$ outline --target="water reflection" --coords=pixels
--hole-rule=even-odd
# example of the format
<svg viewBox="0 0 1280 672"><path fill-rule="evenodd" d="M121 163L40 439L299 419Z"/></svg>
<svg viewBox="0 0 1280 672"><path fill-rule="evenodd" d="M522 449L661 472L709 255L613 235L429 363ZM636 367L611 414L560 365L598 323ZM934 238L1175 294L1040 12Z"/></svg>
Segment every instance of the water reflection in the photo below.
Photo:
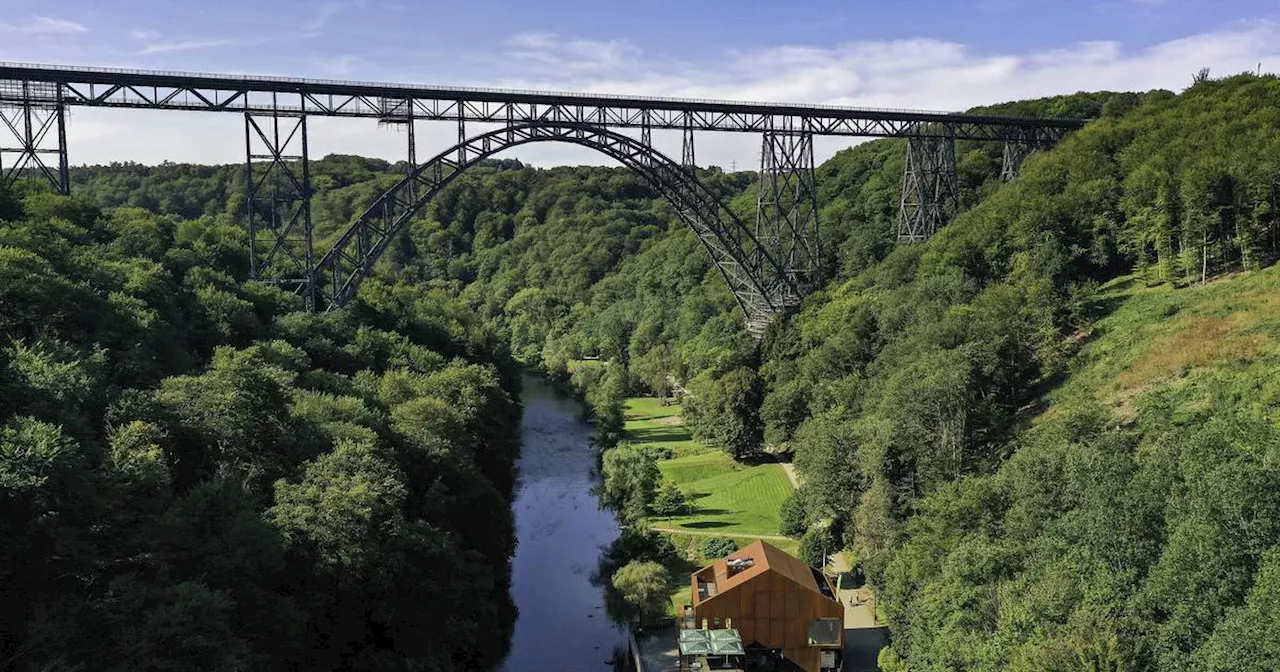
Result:
<svg viewBox="0 0 1280 672"><path fill-rule="evenodd" d="M598 482L590 427L579 420L581 408L576 401L557 394L544 380L526 377L523 392L522 450L514 508L519 545L513 561L512 597L520 611L513 630L510 652L502 669L506 672L567 672L611 670L616 647L625 645L625 631L606 614L604 590L593 579L602 549L616 538L620 530L611 512L601 509L591 489Z"/></svg>

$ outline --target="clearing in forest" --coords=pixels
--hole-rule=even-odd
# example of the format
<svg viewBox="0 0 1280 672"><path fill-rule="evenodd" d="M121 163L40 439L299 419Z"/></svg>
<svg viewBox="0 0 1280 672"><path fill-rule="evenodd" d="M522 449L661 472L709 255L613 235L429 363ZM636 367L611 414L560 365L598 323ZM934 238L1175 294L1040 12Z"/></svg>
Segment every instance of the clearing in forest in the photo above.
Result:
<svg viewBox="0 0 1280 672"><path fill-rule="evenodd" d="M1115 308L1095 323L1075 359L1073 370L1066 382L1046 395L1038 423L1052 418L1073 400L1091 398L1113 408L1121 424L1136 420L1140 400L1156 390L1178 390L1168 401L1188 409L1207 402L1206 396L1230 391L1241 398L1268 399L1275 395L1272 372L1280 356L1280 266L1259 271L1232 275L1209 283L1176 289L1168 285L1145 287L1137 276L1119 277L1101 288L1100 301Z"/></svg>
<svg viewBox="0 0 1280 672"><path fill-rule="evenodd" d="M736 462L722 450L695 441L683 423L681 406L673 401L664 406L654 397L629 398L625 404L626 440L637 446L647 445L670 449L671 457L658 460L658 469L687 495L694 512L687 516L651 519L653 528L665 533L686 559L677 566L667 568L672 571L671 600L672 615L690 600L688 573L715 559L703 557L697 545L709 536L730 537L740 548L761 537L790 554L798 554L798 541L779 536L779 512L783 501L794 489L781 465L775 463L745 464Z"/></svg>
<svg viewBox="0 0 1280 672"><path fill-rule="evenodd" d="M664 476L686 493L692 508L690 515L652 520L656 527L695 533L715 533L730 537L753 538L757 535L778 536L779 512L782 502L793 489L782 467L775 463L749 464L736 462L720 449L695 442L680 418L681 407L673 402L663 407L654 397L628 398L626 405L626 440L637 446L649 445L670 449L671 457L659 460L658 465Z"/></svg>

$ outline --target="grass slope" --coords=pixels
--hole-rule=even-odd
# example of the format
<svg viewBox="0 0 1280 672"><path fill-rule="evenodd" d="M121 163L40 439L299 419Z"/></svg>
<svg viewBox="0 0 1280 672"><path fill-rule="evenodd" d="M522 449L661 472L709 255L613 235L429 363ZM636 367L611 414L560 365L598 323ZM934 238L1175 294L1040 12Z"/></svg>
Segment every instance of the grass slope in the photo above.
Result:
<svg viewBox="0 0 1280 672"><path fill-rule="evenodd" d="M655 397L630 398L626 405L626 439L636 445L656 445L671 449L674 457L659 461L658 465L664 476L682 489L688 496L695 513L686 516L654 519L656 527L684 530L693 533L710 532L732 537L778 536L779 510L783 501L793 488L780 466L772 463L752 465L738 464L721 450L695 442L680 418L681 407L674 404L662 406Z"/></svg>
<svg viewBox="0 0 1280 672"><path fill-rule="evenodd" d="M1120 278L1103 287L1102 304L1111 311L1096 323L1065 382L1046 396L1047 409L1036 422L1051 420L1062 406L1075 399L1092 398L1114 409L1118 423L1129 423L1136 417L1136 401L1158 390L1175 391L1175 398L1188 410L1203 401L1211 385L1217 395L1222 393L1221 382L1237 396L1259 403L1280 397L1280 383L1273 374L1280 361L1280 267L1274 266L1263 271L1230 276L1205 284L1176 289L1169 286L1145 287L1132 276Z"/></svg>
<svg viewBox="0 0 1280 672"><path fill-rule="evenodd" d="M791 482L778 464L742 465L720 450L695 441L681 419L681 407L677 404L661 405L655 397L628 398L625 407L625 439L636 445L653 445L671 449L673 457L657 461L663 476L677 484L688 496L696 512L689 516L653 519L653 525L666 533L685 559L679 566L667 568L672 572L671 614L679 614L682 606L691 600L687 574L715 559L702 557L697 545L709 535L730 537L740 548L763 536L772 544L789 553L798 554L798 541L778 537L779 511L783 500L792 490ZM684 530L684 534L669 530Z"/></svg>

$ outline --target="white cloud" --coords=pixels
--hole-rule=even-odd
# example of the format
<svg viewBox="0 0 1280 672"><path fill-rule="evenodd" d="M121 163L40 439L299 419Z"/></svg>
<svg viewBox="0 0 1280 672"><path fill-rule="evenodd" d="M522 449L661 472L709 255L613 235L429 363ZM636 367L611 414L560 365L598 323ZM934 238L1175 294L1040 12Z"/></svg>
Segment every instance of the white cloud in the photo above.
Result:
<svg viewBox="0 0 1280 672"><path fill-rule="evenodd" d="M577 38L566 38L552 33L521 33L505 40L503 58L531 71L554 75L558 73L586 73L612 70L637 61L642 53L640 49L626 40L596 40Z"/></svg>
<svg viewBox="0 0 1280 672"><path fill-rule="evenodd" d="M353 55L338 55L338 56L319 58L315 60L316 66L326 74L335 75L347 75L353 72L362 60L361 58Z"/></svg>
<svg viewBox="0 0 1280 672"><path fill-rule="evenodd" d="M478 60L491 75L445 82L486 86L720 99L801 102L896 108L960 110L979 105L1087 90L1183 89L1201 67L1210 67L1215 76L1280 65L1280 23L1252 21L1135 50L1116 42L1096 41L1025 53L983 53L962 44L931 39L850 42L833 46L799 45L730 52L718 59L693 63L648 52L625 40L594 40L535 33L516 35L500 44L496 53L461 55L458 60ZM78 163L132 159L154 164L165 159L211 163L241 161L235 133L182 132L197 120L211 130L209 117L217 117L219 126L237 126L234 116L117 112L109 132L78 132L100 109L80 109L69 128L72 159ZM404 156L404 137L368 121L316 120L310 126L312 156L341 152L398 159ZM757 166L760 139L752 134L702 133L697 135L699 163L746 168ZM538 164L606 162L601 156L582 149L537 145L519 149L515 156ZM457 137L453 124L422 124L418 128L418 157L428 157L448 147ZM301 76L345 74L357 64L348 56L328 56L311 62L312 72L294 72ZM852 138L827 138L815 143L820 159L858 141ZM658 149L679 157L679 134L653 133ZM403 72L397 76L412 81L440 81L421 73ZM367 56L359 63L365 70L384 65Z"/></svg>
<svg viewBox="0 0 1280 672"><path fill-rule="evenodd" d="M0 23L0 31L38 35L70 35L88 32L88 28L82 24L68 20L38 16L25 24L19 25Z"/></svg>
<svg viewBox="0 0 1280 672"><path fill-rule="evenodd" d="M162 42L154 42L143 47L137 54L141 55L149 55L212 48L237 44L237 40L226 38L217 38L213 39L193 39Z"/></svg>
<svg viewBox="0 0 1280 672"><path fill-rule="evenodd" d="M302 33L310 35L318 35L323 29L344 7L344 3L331 1L321 3L310 21L302 26Z"/></svg>

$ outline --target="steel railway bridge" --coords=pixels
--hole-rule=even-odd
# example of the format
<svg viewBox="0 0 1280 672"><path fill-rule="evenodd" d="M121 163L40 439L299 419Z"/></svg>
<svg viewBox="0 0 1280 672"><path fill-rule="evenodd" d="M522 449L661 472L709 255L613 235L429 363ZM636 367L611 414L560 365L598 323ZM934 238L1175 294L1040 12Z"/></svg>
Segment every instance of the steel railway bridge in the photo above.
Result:
<svg viewBox="0 0 1280 672"><path fill-rule="evenodd" d="M0 63L0 180L10 182L24 176L46 179L60 192L69 192L66 113L71 106L223 112L243 115L245 126L247 209L252 275L295 288L310 310L336 309L349 301L389 244L434 196L468 168L501 151L532 142L559 141L596 149L637 172L668 200L704 246L732 289L752 333L759 334L775 315L797 304L820 279L821 259L813 151L813 136L902 137L908 141L898 226L899 241L925 241L955 215L958 198L955 157L956 140L996 141L1004 144L1003 178L1014 179L1023 159L1034 149L1050 146L1084 124L1084 120L1017 118L920 111L506 90ZM365 210L327 251L313 248L307 119L316 116L369 118L407 128L407 175ZM698 132L749 132L763 136L756 219L744 222L700 182L695 171L694 134ZM414 129L418 121L456 123L457 143L423 162L417 160ZM680 130L683 138L680 160L656 150L650 138L653 129ZM467 123L497 128L468 134Z"/></svg>

